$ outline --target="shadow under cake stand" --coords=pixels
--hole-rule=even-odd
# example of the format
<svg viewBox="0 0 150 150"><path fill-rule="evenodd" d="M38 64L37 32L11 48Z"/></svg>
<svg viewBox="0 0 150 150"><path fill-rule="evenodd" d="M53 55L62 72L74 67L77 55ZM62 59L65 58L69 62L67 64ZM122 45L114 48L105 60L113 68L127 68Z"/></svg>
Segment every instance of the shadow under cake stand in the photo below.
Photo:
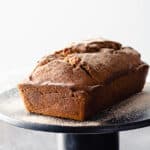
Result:
<svg viewBox="0 0 150 150"><path fill-rule="evenodd" d="M101 112L96 116L90 120L82 122L78 121L57 118L53 117L31 114L25 111L23 103L19 96L16 88L11 89L0 94L0 120L4 121L12 125L23 128L34 130L45 131L50 132L61 133L63 134L58 134L58 149L61 150L111 150L119 150L119 131L134 129L144 127L150 125L150 84L147 83L144 88L142 92L134 96L133 96L126 100L106 110Z"/></svg>

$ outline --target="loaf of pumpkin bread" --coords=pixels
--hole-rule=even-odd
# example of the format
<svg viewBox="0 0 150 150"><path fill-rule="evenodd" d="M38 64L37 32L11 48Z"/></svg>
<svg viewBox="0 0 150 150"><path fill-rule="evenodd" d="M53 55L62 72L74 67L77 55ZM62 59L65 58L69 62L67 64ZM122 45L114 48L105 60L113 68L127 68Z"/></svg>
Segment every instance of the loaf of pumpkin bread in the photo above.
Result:
<svg viewBox="0 0 150 150"><path fill-rule="evenodd" d="M22 82L18 84L18 88L27 110L30 112L39 114L65 118L83 121L83 120L88 119L93 116L98 112L105 108L123 100L124 100L132 95L141 91L144 85L146 77L148 70L148 65L140 60L140 55L137 51L130 47L123 47L120 43L112 41L100 39L85 41L81 43L73 44L70 46L59 51L57 51L53 54L44 57L40 60L35 68L28 78Z"/></svg>

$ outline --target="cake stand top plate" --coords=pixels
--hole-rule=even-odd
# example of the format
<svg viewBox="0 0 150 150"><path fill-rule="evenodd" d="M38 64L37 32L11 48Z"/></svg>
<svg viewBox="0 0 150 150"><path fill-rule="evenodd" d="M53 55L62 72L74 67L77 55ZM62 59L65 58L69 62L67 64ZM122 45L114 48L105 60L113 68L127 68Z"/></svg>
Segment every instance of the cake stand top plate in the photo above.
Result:
<svg viewBox="0 0 150 150"><path fill-rule="evenodd" d="M17 88L13 88L0 94L0 120L4 121L10 124L20 127L28 129L43 131L53 132L70 133L108 133L120 131L133 129L148 126L150 125L150 84L147 83L144 88L142 92L133 96L126 100L107 109L101 112L91 119L83 122L53 117L32 114L26 111L23 103L18 93Z"/></svg>

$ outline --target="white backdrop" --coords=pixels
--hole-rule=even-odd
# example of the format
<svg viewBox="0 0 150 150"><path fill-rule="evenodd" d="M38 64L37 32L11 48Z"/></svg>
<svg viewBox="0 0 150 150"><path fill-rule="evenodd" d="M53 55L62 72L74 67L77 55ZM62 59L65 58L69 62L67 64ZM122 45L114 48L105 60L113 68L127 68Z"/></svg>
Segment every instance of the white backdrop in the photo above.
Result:
<svg viewBox="0 0 150 150"><path fill-rule="evenodd" d="M143 58L146 62L150 63L150 46L149 42L150 28L150 16L149 18L150 1L146 0L81 0L20 0L0 0L0 67L2 74L6 75L5 71L9 72L13 72L17 70L24 71L25 67L28 68L32 68L35 63L41 56L52 51L63 47L67 44L73 41L101 36L109 39L116 40L120 41L126 45L132 46L141 52Z"/></svg>

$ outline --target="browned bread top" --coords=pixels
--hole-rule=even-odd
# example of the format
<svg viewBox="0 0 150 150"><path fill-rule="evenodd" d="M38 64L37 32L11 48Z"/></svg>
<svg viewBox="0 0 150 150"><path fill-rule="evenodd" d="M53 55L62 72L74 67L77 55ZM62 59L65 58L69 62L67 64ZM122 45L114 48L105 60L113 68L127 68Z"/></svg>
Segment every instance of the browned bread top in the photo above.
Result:
<svg viewBox="0 0 150 150"><path fill-rule="evenodd" d="M121 43L106 40L98 39L99 40L88 41L81 43L72 45L62 50L58 51L53 54L43 57L38 63L38 64L31 74L28 80L24 81L27 83L44 85L49 84L59 84L72 85L85 86L102 85L107 82L119 76L135 70L143 64L140 58L140 54L132 48L128 47L122 47Z"/></svg>

